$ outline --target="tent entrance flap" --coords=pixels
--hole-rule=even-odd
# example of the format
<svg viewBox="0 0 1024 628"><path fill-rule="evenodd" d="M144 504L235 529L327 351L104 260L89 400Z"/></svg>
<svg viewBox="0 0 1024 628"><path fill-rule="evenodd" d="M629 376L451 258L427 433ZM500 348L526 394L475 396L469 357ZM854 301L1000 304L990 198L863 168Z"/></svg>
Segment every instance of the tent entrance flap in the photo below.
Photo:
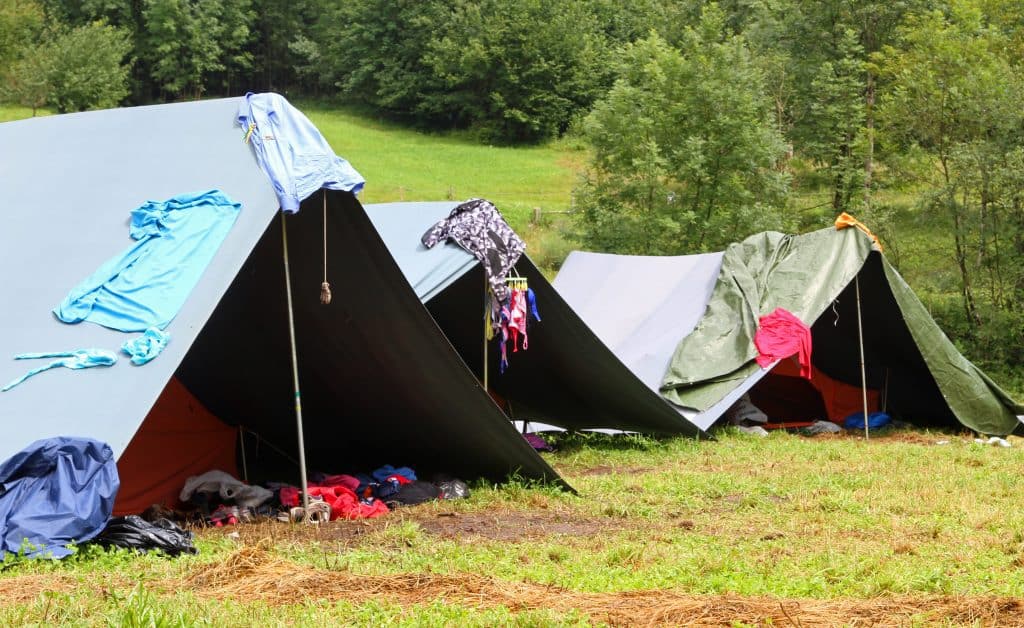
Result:
<svg viewBox="0 0 1024 628"><path fill-rule="evenodd" d="M291 246L289 263L294 291L293 311L308 469L330 471L372 469L384 464L410 466L426 474L438 472L503 481L512 471L529 478L560 481L557 474L532 450L489 397L438 328L405 279L358 201L350 193L331 191L327 194L328 211L327 236L335 253L327 261L334 294L329 306L318 300L324 265L320 246ZM273 220L179 368L179 377L206 406L230 425L244 425L287 453L298 451L293 420L293 395L286 303L278 287L284 285L281 222ZM287 219L289 243L322 242L324 229L319 196ZM247 449L251 477L258 481L296 470L280 454L262 459L276 468L262 468ZM473 306L473 322L479 324L479 308ZM473 304L479 304L479 282Z"/></svg>

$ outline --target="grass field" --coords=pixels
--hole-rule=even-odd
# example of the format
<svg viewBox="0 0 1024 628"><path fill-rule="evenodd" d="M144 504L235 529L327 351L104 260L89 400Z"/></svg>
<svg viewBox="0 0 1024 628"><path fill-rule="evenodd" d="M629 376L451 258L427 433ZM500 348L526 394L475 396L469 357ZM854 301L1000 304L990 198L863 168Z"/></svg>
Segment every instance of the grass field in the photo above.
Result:
<svg viewBox="0 0 1024 628"><path fill-rule="evenodd" d="M838 625L877 622L888 625L1020 625L1024 617L1024 520L1017 497L1024 441L1014 438L1011 449L977 445L966 435L920 432L879 433L867 443L859 436L809 438L780 433L761 439L729 432L716 442L658 441L635 437L570 437L548 458L580 494L514 484L499 488L480 486L468 500L419 506L368 521L339 521L316 528L270 522L198 531L199 556L174 559L92 551L63 562L25 561L8 566L0 576L0 623L12 625L62 623L96 625L320 624L421 625L732 624Z"/></svg>

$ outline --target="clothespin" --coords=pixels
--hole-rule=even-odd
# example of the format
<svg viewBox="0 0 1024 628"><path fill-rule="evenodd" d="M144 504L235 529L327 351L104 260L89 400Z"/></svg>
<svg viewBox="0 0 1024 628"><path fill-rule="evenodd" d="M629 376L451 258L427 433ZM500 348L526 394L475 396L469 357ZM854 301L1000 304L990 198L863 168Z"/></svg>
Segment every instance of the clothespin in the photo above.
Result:
<svg viewBox="0 0 1024 628"><path fill-rule="evenodd" d="M256 128L255 122L251 122L245 135L242 143L248 143L252 135Z"/></svg>

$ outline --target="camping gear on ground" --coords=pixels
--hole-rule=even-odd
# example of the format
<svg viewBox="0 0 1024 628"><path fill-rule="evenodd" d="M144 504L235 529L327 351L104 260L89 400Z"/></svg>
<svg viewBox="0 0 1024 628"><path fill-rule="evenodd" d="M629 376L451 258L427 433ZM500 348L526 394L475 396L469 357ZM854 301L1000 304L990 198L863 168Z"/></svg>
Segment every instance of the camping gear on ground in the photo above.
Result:
<svg viewBox="0 0 1024 628"><path fill-rule="evenodd" d="M523 435L525 440L537 451L554 451L554 449L541 435L534 433L524 433Z"/></svg>
<svg viewBox="0 0 1024 628"><path fill-rule="evenodd" d="M109 351L98 349L82 349L73 351L40 353L26 353L15 355L14 360L53 358L59 358L44 365L31 370L0 388L0 392L5 392L17 386L29 378L37 374L53 368L63 367L74 370L78 370L100 366L107 367L111 366L117 362L117 356Z"/></svg>
<svg viewBox="0 0 1024 628"><path fill-rule="evenodd" d="M867 415L867 427L870 429L877 429L888 425L892 422L892 418L887 414L883 412L872 412ZM865 416L863 412L858 412L845 417L842 423L843 427L848 430L858 429L863 430L865 426Z"/></svg>
<svg viewBox="0 0 1024 628"><path fill-rule="evenodd" d="M271 93L254 94L249 92L237 108L237 123L244 133L244 141L253 147L257 159L271 181L282 211L289 213L298 212L301 202L318 190L324 188L357 194L363 188L365 180L346 160L336 155L315 125L300 111L279 94Z"/></svg>
<svg viewBox="0 0 1024 628"><path fill-rule="evenodd" d="M61 558L73 552L65 546L71 543L80 543L90 540L102 531L110 518L119 484L113 452L107 444L87 438L55 437L34 442L0 464L0 561L8 552L16 554L23 550L27 556Z"/></svg>
<svg viewBox="0 0 1024 628"><path fill-rule="evenodd" d="M840 433L843 429L838 425L830 421L818 420L801 430L803 434L812 435L834 433Z"/></svg>
<svg viewBox="0 0 1024 628"><path fill-rule="evenodd" d="M171 557L183 554L197 554L198 550L194 546L192 532L183 530L174 522L165 518L160 518L150 522L137 515L131 515L123 517L113 517L93 542L108 547L112 546L145 552L153 550L159 550Z"/></svg>
<svg viewBox="0 0 1024 628"><path fill-rule="evenodd" d="M765 424L768 420L768 416L759 408L751 402L749 395L745 394L725 412L725 417L731 424L736 425L748 426L752 424Z"/></svg>
<svg viewBox="0 0 1024 628"><path fill-rule="evenodd" d="M418 480L401 486L398 492L387 502L390 507L409 506L416 505L441 498L442 491L439 487L429 482Z"/></svg>
<svg viewBox="0 0 1024 628"><path fill-rule="evenodd" d="M447 480L436 481L435 483L440 492L440 499L448 500L468 498L471 492L468 486L464 481L457 479L445 479Z"/></svg>
<svg viewBox="0 0 1024 628"><path fill-rule="evenodd" d="M141 336L125 341L121 348L122 352L130 356L131 362L138 366L144 365L159 355L166 346L170 339L170 334L155 327L150 327Z"/></svg>
<svg viewBox="0 0 1024 628"><path fill-rule="evenodd" d="M219 499L221 503L233 504L243 508L256 508L273 497L273 491L258 486L245 484L226 472L219 470L211 470L201 475L188 478L180 492L179 499L184 502L197 498L199 503L208 504Z"/></svg>
<svg viewBox="0 0 1024 628"><path fill-rule="evenodd" d="M768 232L753 235L719 253L670 257L628 256L572 252L554 282L566 300L633 373L701 430L711 427L735 401L769 374L757 364L753 340L759 316L781 306L811 327L814 346L813 365L833 379L859 389L862 415L865 399L870 410L872 396L879 399L879 410L918 425L958 428L962 426L986 434L1007 434L1021 428L1024 406L1014 400L955 349L902 278L861 230L829 228L797 236ZM843 415L827 417L837 422Z"/></svg>
<svg viewBox="0 0 1024 628"><path fill-rule="evenodd" d="M219 190L177 195L163 202L149 201L130 212L129 236L138 242L100 266L93 274L78 284L52 312L64 323L93 322L112 329L128 332L144 332L148 327L166 328L185 302L236 221L241 205Z"/></svg>

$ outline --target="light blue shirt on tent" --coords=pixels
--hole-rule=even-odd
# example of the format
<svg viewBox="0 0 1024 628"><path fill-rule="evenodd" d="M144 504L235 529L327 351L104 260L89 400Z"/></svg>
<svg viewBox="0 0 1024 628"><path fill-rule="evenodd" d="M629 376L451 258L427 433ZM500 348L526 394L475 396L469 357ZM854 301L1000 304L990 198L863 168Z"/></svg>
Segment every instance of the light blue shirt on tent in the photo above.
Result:
<svg viewBox="0 0 1024 628"><path fill-rule="evenodd" d="M257 158L272 182L282 210L291 213L297 212L301 202L322 187L357 193L363 188L365 180L346 160L336 155L320 132L310 120L283 97L275 93L248 94L238 110L237 122L246 133L245 138L254 147Z"/></svg>
<svg viewBox="0 0 1024 628"><path fill-rule="evenodd" d="M87 320L112 329L128 332L140 332L152 327L164 329L176 315L234 224L241 206L218 189L204 192L180 195L163 202L149 201L131 212L130 235L137 243L119 255L109 260L71 291L53 311L57 318L66 323L76 323Z"/></svg>

